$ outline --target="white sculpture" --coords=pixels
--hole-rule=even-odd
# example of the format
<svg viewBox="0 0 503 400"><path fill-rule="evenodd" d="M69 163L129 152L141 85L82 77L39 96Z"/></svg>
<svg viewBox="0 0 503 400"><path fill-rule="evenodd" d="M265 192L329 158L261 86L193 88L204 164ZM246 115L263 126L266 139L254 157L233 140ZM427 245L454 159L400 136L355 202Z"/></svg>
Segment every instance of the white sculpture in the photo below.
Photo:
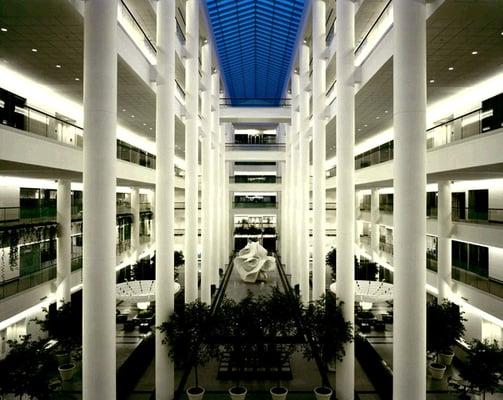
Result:
<svg viewBox="0 0 503 400"><path fill-rule="evenodd" d="M275 258L267 255L267 250L257 242L249 241L245 247L239 251L238 256L235 257L234 264L242 280L246 282L254 283L257 281L263 281L267 280L267 272L273 271L275 268Z"/></svg>

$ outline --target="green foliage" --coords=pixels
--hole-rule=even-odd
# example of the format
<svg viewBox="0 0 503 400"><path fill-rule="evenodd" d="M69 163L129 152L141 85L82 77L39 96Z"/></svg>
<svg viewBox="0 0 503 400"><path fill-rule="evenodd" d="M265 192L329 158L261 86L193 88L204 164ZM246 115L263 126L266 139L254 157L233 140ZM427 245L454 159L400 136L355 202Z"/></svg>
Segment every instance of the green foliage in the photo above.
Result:
<svg viewBox="0 0 503 400"><path fill-rule="evenodd" d="M465 331L463 314L460 310L457 304L447 301L442 302L444 303L432 302L428 303L427 308L427 346L428 350L438 354L438 353L451 351L451 348L455 345L456 341L462 337Z"/></svg>
<svg viewBox="0 0 503 400"><path fill-rule="evenodd" d="M327 252L326 257L326 263L331 269L331 275L333 280L337 279L336 278L336 250L337 249L333 248L331 250Z"/></svg>
<svg viewBox="0 0 503 400"><path fill-rule="evenodd" d="M20 341L7 341L10 348L8 355L4 359L0 361L0 394L4 395L10 393L20 397L26 395L34 399L43 400L50 399L52 391L49 384L55 373L57 366L57 362L49 351L44 349L45 341L40 340L36 341L32 340L29 334L21 337Z"/></svg>
<svg viewBox="0 0 503 400"><path fill-rule="evenodd" d="M181 251L175 250L174 255L174 267L177 268L183 265L185 261L184 258L183 252Z"/></svg>
<svg viewBox="0 0 503 400"><path fill-rule="evenodd" d="M211 339L211 335L215 332L213 325L214 321L211 316L209 306L199 300L186 304L183 308L176 311L171 316L168 321L162 324L159 329L165 336L162 343L168 345L170 358L179 366L184 368L193 363L197 365L204 365L212 358L218 356L218 348Z"/></svg>
<svg viewBox="0 0 503 400"><path fill-rule="evenodd" d="M45 316L44 320L34 319L34 320L41 328L42 331L46 332L51 339L57 340L58 344L61 349L69 354L73 352L75 357L79 357L80 350L82 343L82 320L81 313L72 303L68 302L63 304L58 308L50 309L44 308Z"/></svg>
<svg viewBox="0 0 503 400"><path fill-rule="evenodd" d="M315 346L320 354L323 365L329 364L338 360L342 360L345 355L344 344L353 341L351 322L345 321L342 310L343 302L339 302L333 295L325 296L314 302L311 302L305 310L304 319L308 331L311 335ZM313 358L313 353L310 345L305 345L303 355L308 360Z"/></svg>
<svg viewBox="0 0 503 400"><path fill-rule="evenodd" d="M496 341L490 343L487 341L482 342L478 340L471 341L471 349L466 364L462 367L460 371L462 378L470 382L473 389L477 389L485 395L486 392L494 393L498 386L498 382L503 373L503 349L499 347Z"/></svg>

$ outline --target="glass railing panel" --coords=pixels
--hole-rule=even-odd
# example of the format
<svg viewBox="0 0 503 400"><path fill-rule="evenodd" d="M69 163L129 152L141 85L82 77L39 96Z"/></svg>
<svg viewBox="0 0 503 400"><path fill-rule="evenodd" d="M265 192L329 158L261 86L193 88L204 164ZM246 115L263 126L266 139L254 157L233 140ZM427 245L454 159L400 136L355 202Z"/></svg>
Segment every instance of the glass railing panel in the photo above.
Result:
<svg viewBox="0 0 503 400"><path fill-rule="evenodd" d="M234 208L276 208L277 204L278 203L272 202L234 202L233 204Z"/></svg>
<svg viewBox="0 0 503 400"><path fill-rule="evenodd" d="M489 208L486 210L478 210L471 208L464 208L452 207L452 220L455 221L467 222L476 223L503 223L503 209L499 208Z"/></svg>
<svg viewBox="0 0 503 400"><path fill-rule="evenodd" d="M231 151L249 150L254 151L263 151L267 150L274 151L285 151L285 143L276 143L250 144L230 143L226 143L226 150Z"/></svg>
<svg viewBox="0 0 503 400"><path fill-rule="evenodd" d="M497 280L492 278L483 276L474 272L453 266L452 269L452 278L457 281L461 282L470 286L476 288L485 292L496 296L503 299L503 282Z"/></svg>
<svg viewBox="0 0 503 400"><path fill-rule="evenodd" d="M118 21L120 25L138 47L149 63L153 65L156 64L156 50L155 46L146 34L134 16L125 3L122 0L118 2Z"/></svg>
<svg viewBox="0 0 503 400"><path fill-rule="evenodd" d="M252 184L269 183L280 183L282 178L275 176L270 175L272 176L267 175L263 176L252 176L236 175L233 177L229 177L230 183L248 183Z"/></svg>
<svg viewBox="0 0 503 400"><path fill-rule="evenodd" d="M363 38L357 45L355 52L355 65L359 66L367 57L383 37L393 25L393 9L391 0L386 5L366 34Z"/></svg>

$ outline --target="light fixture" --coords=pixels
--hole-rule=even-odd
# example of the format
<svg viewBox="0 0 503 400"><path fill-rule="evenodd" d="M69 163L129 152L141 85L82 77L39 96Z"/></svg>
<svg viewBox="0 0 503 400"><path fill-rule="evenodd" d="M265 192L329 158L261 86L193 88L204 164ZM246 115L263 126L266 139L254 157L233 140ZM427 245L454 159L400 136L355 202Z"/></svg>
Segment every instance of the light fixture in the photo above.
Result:
<svg viewBox="0 0 503 400"><path fill-rule="evenodd" d="M388 110L385 110L384 113L387 114L388 112Z"/></svg>
<svg viewBox="0 0 503 400"><path fill-rule="evenodd" d="M432 79L428 82L431 83L435 83L435 81L436 80Z"/></svg>
<svg viewBox="0 0 503 400"><path fill-rule="evenodd" d="M148 129L153 130L153 128L151 127Z"/></svg>
<svg viewBox="0 0 503 400"><path fill-rule="evenodd" d="M61 65L60 64L56 64L55 67L59 69L60 67L61 69Z"/></svg>
<svg viewBox="0 0 503 400"><path fill-rule="evenodd" d="M368 127L367 123L366 125L365 123L364 127Z"/></svg>
<svg viewBox="0 0 503 400"><path fill-rule="evenodd" d="M31 51L36 53L37 51L38 53L38 49L34 48L32 48Z"/></svg>
<svg viewBox="0 0 503 400"><path fill-rule="evenodd" d="M123 112L127 111L125 110L127 109L122 109Z"/></svg>
<svg viewBox="0 0 503 400"><path fill-rule="evenodd" d="M80 81L80 78L75 78L76 81Z"/></svg>
<svg viewBox="0 0 503 400"><path fill-rule="evenodd" d="M378 116L376 116L376 120L379 120L381 118Z"/></svg>
<svg viewBox="0 0 503 400"><path fill-rule="evenodd" d="M449 71L453 71L454 70L454 66L453 68L452 66L448 68Z"/></svg>
<svg viewBox="0 0 503 400"><path fill-rule="evenodd" d="M8 29L3 27L1 28L0 29L2 32L7 32L8 30Z"/></svg>
<svg viewBox="0 0 503 400"><path fill-rule="evenodd" d="M359 131L361 131L361 128L356 129Z"/></svg>
<svg viewBox="0 0 503 400"><path fill-rule="evenodd" d="M478 51L472 51L471 55L472 54L473 55L477 55L478 53Z"/></svg>
<svg viewBox="0 0 503 400"><path fill-rule="evenodd" d="M208 42L209 41L205 38L203 41L203 44L207 44Z"/></svg>
<svg viewBox="0 0 503 400"><path fill-rule="evenodd" d="M148 124L144 123L143 122L143 126L146 126Z"/></svg>
<svg viewBox="0 0 503 400"><path fill-rule="evenodd" d="M135 114L134 116L132 113L131 118L135 118Z"/></svg>

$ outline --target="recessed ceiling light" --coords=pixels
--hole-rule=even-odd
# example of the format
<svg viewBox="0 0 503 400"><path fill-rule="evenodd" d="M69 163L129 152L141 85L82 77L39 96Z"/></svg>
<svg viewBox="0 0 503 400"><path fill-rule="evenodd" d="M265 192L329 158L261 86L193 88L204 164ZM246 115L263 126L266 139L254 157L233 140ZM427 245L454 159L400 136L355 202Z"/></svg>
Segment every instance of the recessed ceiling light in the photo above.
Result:
<svg viewBox="0 0 503 400"><path fill-rule="evenodd" d="M1 28L0 29L2 32L7 32L8 30L8 29L3 27Z"/></svg>
<svg viewBox="0 0 503 400"><path fill-rule="evenodd" d="M36 53L38 50L39 49L33 48L32 47L31 51Z"/></svg>
<svg viewBox="0 0 503 400"><path fill-rule="evenodd" d="M143 122L143 126L146 126L148 124L144 123Z"/></svg>
<svg viewBox="0 0 503 400"><path fill-rule="evenodd" d="M376 120L380 119L380 117L378 116L376 116Z"/></svg>
<svg viewBox="0 0 503 400"><path fill-rule="evenodd" d="M356 129L359 131L361 131L361 128Z"/></svg>
<svg viewBox="0 0 503 400"><path fill-rule="evenodd" d="M365 123L364 127L368 127L367 123L366 125Z"/></svg>
<svg viewBox="0 0 503 400"><path fill-rule="evenodd" d="M454 70L454 66L453 68L452 66L448 68L449 71L453 71Z"/></svg>
<svg viewBox="0 0 503 400"><path fill-rule="evenodd" d="M478 51L472 51L471 55L472 54L473 55L477 55L478 53Z"/></svg>
<svg viewBox="0 0 503 400"><path fill-rule="evenodd" d="M388 112L388 110L386 110L383 112L387 114Z"/></svg>
<svg viewBox="0 0 503 400"><path fill-rule="evenodd" d="M151 127L148 129L153 130L153 128Z"/></svg>
<svg viewBox="0 0 503 400"><path fill-rule="evenodd" d="M76 77L75 80L76 81L80 81L80 78Z"/></svg>
<svg viewBox="0 0 503 400"><path fill-rule="evenodd" d="M134 116L132 113L131 118L135 118L135 114Z"/></svg>
<svg viewBox="0 0 503 400"><path fill-rule="evenodd" d="M125 110L127 109L122 109L123 112L127 111Z"/></svg>
<svg viewBox="0 0 503 400"><path fill-rule="evenodd" d="M61 69L61 65L60 64L56 64L55 67L59 69L60 67Z"/></svg>
<svg viewBox="0 0 503 400"><path fill-rule="evenodd" d="M432 79L428 82L433 83L435 83L435 81L436 80Z"/></svg>

